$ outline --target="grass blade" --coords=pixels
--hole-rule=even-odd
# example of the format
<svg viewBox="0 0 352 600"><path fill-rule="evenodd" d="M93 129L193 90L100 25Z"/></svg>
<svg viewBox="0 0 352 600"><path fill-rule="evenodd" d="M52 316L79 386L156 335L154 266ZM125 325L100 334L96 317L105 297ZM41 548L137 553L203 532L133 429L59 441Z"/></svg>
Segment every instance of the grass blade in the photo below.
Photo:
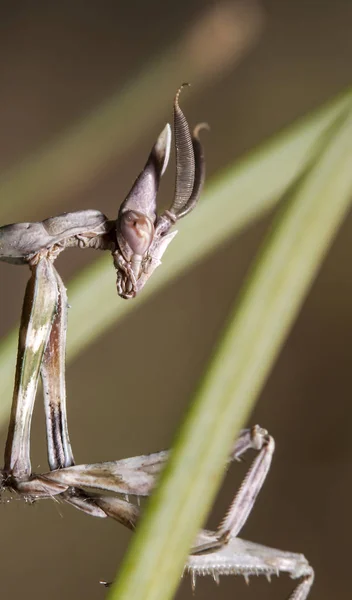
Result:
<svg viewBox="0 0 352 600"><path fill-rule="evenodd" d="M250 412L328 249L350 205L352 190L352 115L351 111L320 157L282 210L274 225L241 296L237 309L229 320L224 336L178 436L160 485L148 504L145 516L131 544L118 580L111 590L109 600L140 598L144 600L166 600L171 598L178 583L185 559L198 529L204 521L222 477L222 469L234 438Z"/></svg>

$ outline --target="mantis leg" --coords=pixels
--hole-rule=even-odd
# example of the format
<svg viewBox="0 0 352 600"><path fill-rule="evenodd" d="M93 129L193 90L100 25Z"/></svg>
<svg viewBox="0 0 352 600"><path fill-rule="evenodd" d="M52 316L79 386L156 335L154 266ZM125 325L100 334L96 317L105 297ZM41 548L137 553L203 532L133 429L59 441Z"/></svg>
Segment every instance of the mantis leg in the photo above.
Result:
<svg viewBox="0 0 352 600"><path fill-rule="evenodd" d="M64 485L81 487L103 491L128 495L141 496L148 496L151 492L155 485L157 477L165 464L169 455L169 451L163 451L157 453L114 461L91 464L76 465L68 468L52 471L43 475L49 480Z"/></svg>
<svg viewBox="0 0 352 600"><path fill-rule="evenodd" d="M242 437L244 451L246 444L259 451L239 491L236 495L226 515L216 532L203 530L198 535L196 543L186 563L185 571L191 574L193 590L197 575L212 575L218 584L220 575L243 575L247 581L250 575L266 575L269 580L272 575L287 573L294 579L302 579L290 597L290 600L306 600L314 579L314 571L303 555L270 548L240 539L236 537L249 516L259 492L269 471L274 448L274 439L264 430L256 426L250 432L250 438Z"/></svg>
<svg viewBox="0 0 352 600"><path fill-rule="evenodd" d="M154 487L159 474L163 468L169 456L168 450L157 453L120 460L93 464L76 465L68 468L58 469L42 475L45 480L54 484L79 489L85 488L114 493L137 496L148 496ZM93 496L89 493L89 498L94 498L94 502L109 516L126 525L126 519L129 526L135 526L139 515L138 508L120 499L110 497ZM229 460L239 460L242 454L249 449L261 450L268 433L257 426L249 430L243 430L234 445ZM245 494L243 485L237 497L237 502L230 511L228 518L218 533L214 532L211 540L199 541L195 551L217 548L225 543L226 527L231 522L233 512L239 504L242 505ZM261 453L248 474L250 484L252 481L253 475L259 471L258 466L263 463ZM74 501L68 500L81 510L85 509L85 500L82 504L74 495ZM255 483L254 487L260 489L263 479L262 477L260 485ZM254 495L250 508L256 499ZM62 496L66 501L66 495ZM207 544L206 549L203 544Z"/></svg>
<svg viewBox="0 0 352 600"><path fill-rule="evenodd" d="M7 475L18 481L27 480L31 474L30 449L30 428L40 369L43 355L51 329L52 322L56 308L57 296L57 285L51 262L46 258L41 258L37 264L32 267L32 275L27 285L23 306L20 329L14 393L5 452L5 463L4 470Z"/></svg>
<svg viewBox="0 0 352 600"><path fill-rule="evenodd" d="M43 385L47 440L48 459L50 468L53 472L64 473L74 462L68 431L66 404L65 367L66 334L67 326L67 297L65 287L57 271L53 268L57 284L57 306L48 341L44 352L41 370ZM136 523L139 510L133 505L118 498L103 498L76 487L73 478L67 477L65 481L57 482L49 478L50 474L34 476L31 481L23 482L16 490L35 498L51 497L60 493L61 499L89 515L104 518L108 516L133 529Z"/></svg>
<svg viewBox="0 0 352 600"><path fill-rule="evenodd" d="M109 492L138 496L148 496L154 487L158 477L169 456L169 451L162 451L156 453L119 460L90 464L77 465L67 468L53 471L44 475L49 479L63 485L71 485ZM238 460L249 449L261 450L267 432L256 425L251 429L246 429L241 432L232 449L229 460ZM256 462L252 468L256 469Z"/></svg>
<svg viewBox="0 0 352 600"><path fill-rule="evenodd" d="M87 492L79 488L70 486L65 492L61 493L60 498L69 504L89 515L96 517L104 518L108 517L112 518L128 528L134 530L138 520L140 512L138 507L129 502L116 497L100 496L91 492Z"/></svg>
<svg viewBox="0 0 352 600"><path fill-rule="evenodd" d="M248 583L251 575L265 575L269 581L273 575L278 576L282 573L288 573L292 579L301 579L291 595L289 600L306 600L314 580L314 571L302 554L287 552L246 541L234 536L227 544L211 552L190 555L185 566L184 573L190 572L193 590L196 583L196 576L211 575L218 584L220 575L242 575Z"/></svg>
<svg viewBox="0 0 352 600"><path fill-rule="evenodd" d="M53 266L57 288L57 301L56 312L53 320L49 337L45 349L41 366L41 375L43 384L44 402L46 422L47 445L49 466L51 470L72 466L74 462L68 431L66 405L65 362L67 319L67 296L65 287L56 269Z"/></svg>
<svg viewBox="0 0 352 600"><path fill-rule="evenodd" d="M218 583L220 575L242 575L248 580L250 575L265 575L269 578L280 573L287 573L293 578L301 578L289 600L306 600L314 578L314 572L303 555L277 550L242 540L237 535L248 517L269 471L274 448L274 441L263 428L256 426L251 429L243 430L233 446L229 460L239 460L246 451L251 449L258 452L239 491L236 495L224 519L216 531L201 530L187 560L184 571L190 573L194 589L197 575L211 575ZM70 479L70 473L78 484L106 488L110 491L121 491L143 495L150 492L158 474L168 458L167 451L157 454L101 464L76 466L66 470L64 478ZM62 472L52 474L58 482ZM110 583L103 582L107 587Z"/></svg>
<svg viewBox="0 0 352 600"><path fill-rule="evenodd" d="M169 456L168 450L152 454L114 461L93 464L77 465L66 468L58 468L42 475L38 475L29 482L23 482L18 491L25 493L34 499L59 494L62 499L89 514L101 517L108 516L133 529L137 522L139 515L139 508L128 502L119 498L115 498L86 492L83 488L136 496L148 496L154 487L158 477ZM237 459L250 448L257 448L257 436L253 434L258 428L251 430L243 430L235 444L231 453L230 460ZM55 423L54 419L49 419L46 424L53 429ZM50 380L50 368L46 374ZM49 432L48 439L54 436Z"/></svg>

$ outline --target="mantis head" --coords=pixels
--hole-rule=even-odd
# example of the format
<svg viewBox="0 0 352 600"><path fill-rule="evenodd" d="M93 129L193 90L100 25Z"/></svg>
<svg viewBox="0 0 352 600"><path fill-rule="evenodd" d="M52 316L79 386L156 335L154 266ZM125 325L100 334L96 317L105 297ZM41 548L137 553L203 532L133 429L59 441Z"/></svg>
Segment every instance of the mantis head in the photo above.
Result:
<svg viewBox="0 0 352 600"><path fill-rule="evenodd" d="M176 94L174 105L174 118L176 165L175 193L171 206L158 216L156 201L160 180L166 169L170 155L171 139L171 129L169 123L165 126L152 149L146 164L120 208L116 222L116 248L113 254L114 262L117 273L117 291L120 296L127 299L135 297L145 284L157 266L161 264L161 259L168 245L178 231L169 232L170 228L179 219L187 214L195 207L203 185L205 174L204 157L198 134L204 124L198 125L191 134L188 124L178 102L183 85Z"/></svg>

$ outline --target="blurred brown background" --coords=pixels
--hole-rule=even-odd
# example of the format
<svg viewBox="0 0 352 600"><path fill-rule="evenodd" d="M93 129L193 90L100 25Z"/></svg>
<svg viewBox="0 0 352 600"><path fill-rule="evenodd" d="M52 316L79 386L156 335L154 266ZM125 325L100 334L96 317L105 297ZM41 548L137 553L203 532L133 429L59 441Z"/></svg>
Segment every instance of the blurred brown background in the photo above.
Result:
<svg viewBox="0 0 352 600"><path fill-rule="evenodd" d="M268 428L278 442L271 474L242 534L247 539L306 554L317 572L311 599L350 598L350 543L352 520L350 511L352 442L349 430L351 415L352 277L350 271L352 220L348 219L332 249L250 420ZM168 447L244 277L269 221L256 225L158 295L87 349L68 369L68 408L72 442L77 462L92 462L136 455ZM222 5L196 0L174 3L97 1L23 2L1 3L0 34L0 169L4 173L51 140L139 75L148 61L162 57L167 48L179 48L207 10ZM264 18L258 40L241 60L219 65L200 86L195 83L182 104L191 123L206 120L212 125L206 140L208 178L281 128L337 93L351 82L352 46L352 3L348 0L314 2L269 0L263 2ZM0 573L2 598L100 599L106 594L97 581L112 578L130 540L130 533L112 522L91 519L70 507L48 501L29 506L20 501L0 505L1 541ZM43 207L24 206L20 220L38 220L66 210L96 207L112 217L139 171L156 136L164 124L163 117L121 158L110 160L84 183L62 195L52 191ZM293 584L285 576L269 585L264 578L252 579L248 589L242 578L222 578L219 589L209 577L198 581L195 598L284 599ZM28 270L0 264L0 334L5 335L17 321ZM71 251L60 258L59 269L66 283L76 271L97 257L94 253ZM244 465L231 469L210 521L216 525L244 471ZM33 436L33 463L35 470L45 470L43 419L36 411ZM196 47L209 64L218 47L210 38ZM170 118L173 94L181 82L169 66ZM188 577L182 584L177 598L192 598ZM172 173L163 192L165 204L172 193ZM9 207L8 223L19 218ZM190 76L185 63L183 81ZM1 431L1 448L6 437ZM116 299L117 312L122 300Z"/></svg>

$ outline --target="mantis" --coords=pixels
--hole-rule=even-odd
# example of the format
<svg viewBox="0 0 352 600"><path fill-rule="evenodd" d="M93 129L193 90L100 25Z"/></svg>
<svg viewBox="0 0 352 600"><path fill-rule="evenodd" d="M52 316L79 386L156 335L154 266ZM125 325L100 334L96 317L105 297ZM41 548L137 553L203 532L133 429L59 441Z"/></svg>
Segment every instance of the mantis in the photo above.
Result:
<svg viewBox="0 0 352 600"><path fill-rule="evenodd" d="M197 204L205 177L205 163L199 133L205 124L196 125L192 133L179 104L179 96L183 86L177 92L174 102L174 125L176 164L175 194L170 207L158 216L156 200L161 178L168 164L171 144L171 127L166 125L153 147L145 165L119 209L116 220L110 220L98 210L82 210L53 217L37 223L18 223L0 227L0 259L15 264L27 264L31 271L24 298L20 328L13 400L5 450L4 466L0 473L0 489L9 489L29 501L56 497L90 515L102 518L110 517L133 530L138 523L140 508L128 500L129 496L142 497L150 494L169 456L168 451L119 460L92 464L75 465L67 424L65 378L65 356L67 321L67 297L65 287L54 265L55 259L65 249L75 247L110 251L116 271L117 293L124 299L134 298L142 289L160 263L165 251L177 232L171 230L174 224L193 210ZM198 575L211 574L217 583L221 575L243 575L247 581L250 575L278 575L285 572L299 581L291 595L290 600L306 600L314 579L314 571L303 555L277 550L243 540L238 536L250 513L269 471L274 450L274 440L265 429L255 426L241 432L230 453L229 461L238 460L250 449L258 453L217 531L200 530L195 540L184 569L191 574L193 588ZM33 473L30 458L30 438L31 422L38 382L41 376L43 389L49 471L42 474Z"/></svg>

